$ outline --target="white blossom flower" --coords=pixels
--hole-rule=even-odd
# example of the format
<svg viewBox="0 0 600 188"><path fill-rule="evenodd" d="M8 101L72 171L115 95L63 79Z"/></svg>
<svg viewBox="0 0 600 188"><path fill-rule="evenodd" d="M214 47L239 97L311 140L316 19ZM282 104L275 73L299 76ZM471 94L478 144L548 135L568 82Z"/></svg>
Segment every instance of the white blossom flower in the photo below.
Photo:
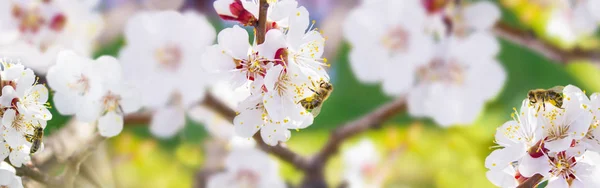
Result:
<svg viewBox="0 0 600 188"><path fill-rule="evenodd" d="M594 34L598 27L598 22L600 22L600 13L598 13L598 5L600 5L597 0L583 0L579 1L558 1L558 5L555 6L551 13L547 24L546 25L546 29L549 36L558 38L568 46L572 46L577 42L585 37L588 37Z"/></svg>
<svg viewBox="0 0 600 188"><path fill-rule="evenodd" d="M573 147L563 151L554 153L550 153L547 155L542 156L535 168L536 168L534 173L538 173L548 180L548 184L547 187L583 187L587 184L588 185L594 182L587 182L593 179L590 176L594 167L593 165L582 161L580 157L584 154L578 147Z"/></svg>
<svg viewBox="0 0 600 188"><path fill-rule="evenodd" d="M579 176L578 178L582 179L583 182L585 182L584 186L587 187L596 187L600 186L600 179L596 178L600 175L600 168L598 168L598 164L600 160L600 155L598 152L587 150L584 154L579 161L585 163L589 164L591 168L585 169L590 171L589 175L583 176Z"/></svg>
<svg viewBox="0 0 600 188"><path fill-rule="evenodd" d="M10 188L23 188L23 186L21 177L17 176L16 175L16 169L10 165L6 162L2 161L1 163L0 161L0 186Z"/></svg>
<svg viewBox="0 0 600 188"><path fill-rule="evenodd" d="M89 101L101 97L104 91L103 83L104 75L96 69L94 65L100 62L95 62L88 58L79 56L75 52L66 50L59 53L56 65L50 68L47 75L48 84L55 92L53 98L55 106L59 113L66 115L75 115L81 121L91 122L95 120L94 113L89 111L90 107L94 105Z"/></svg>
<svg viewBox="0 0 600 188"><path fill-rule="evenodd" d="M2 70L0 74L2 78L2 94L0 97L0 113L2 116L2 126L0 126L2 133L0 151L0 156L3 160L8 156L11 163L14 167L19 167L30 160L30 149L32 140L27 139L33 135L35 130L38 126L43 130L46 126L46 121L51 119L52 115L47 108L48 90L42 85L37 84L36 77L31 69L27 68L20 64L11 62L3 58L0 63L2 64Z"/></svg>
<svg viewBox="0 0 600 188"><path fill-rule="evenodd" d="M587 146L588 150L592 150L598 152L600 152L600 129L598 129L598 126L600 126L600 93L595 93L590 96L590 100L591 104L590 108L592 111L593 115L593 119L591 124L584 138L581 139L581 142Z"/></svg>
<svg viewBox="0 0 600 188"><path fill-rule="evenodd" d="M260 134L264 142L272 146L277 145L278 142L284 142L290 139L291 134L289 130L294 128L290 126L291 122L276 122L271 119L266 110L262 101L262 97L258 96L251 96L239 105L238 110L239 115L236 116L233 123L237 135L241 137L248 138L252 137L256 132L260 130Z"/></svg>
<svg viewBox="0 0 600 188"><path fill-rule="evenodd" d="M285 38L288 45L284 52L280 51L275 57L283 59L288 67L296 66L302 74L306 75L303 77L309 78L311 75L314 82L320 79L330 80L325 68L330 66L327 62L327 58L321 58L324 52L325 38L317 30L312 28L315 24L314 20L310 26L309 13L304 7L299 7L295 12L291 12L289 19L289 27L287 28Z"/></svg>
<svg viewBox="0 0 600 188"><path fill-rule="evenodd" d="M408 108L411 115L418 117L432 117L439 125L446 126L458 124L468 124L474 121L482 110L486 101L494 97L501 89L506 76L502 67L495 58L499 51L499 43L491 34L489 30L500 16L498 8L488 2L476 3L465 7L459 12L446 12L429 16L420 1L374 0L365 2L351 13L346 22L344 30L346 38L353 46L350 56L350 63L353 71L360 80L367 83L381 83L384 93L394 96L408 95ZM431 27L449 13L453 17L449 20L455 25L440 33ZM449 30L452 35L446 36Z"/></svg>
<svg viewBox="0 0 600 188"><path fill-rule="evenodd" d="M495 142L500 148L493 151L486 159L485 166L492 171L503 171L506 167L511 166L514 161L517 161L527 154L528 150L541 140L542 136L542 129L538 124L537 118L535 116L536 111L529 107L529 102L527 99L523 101L519 112L515 111L512 115L514 120L505 123L497 129L495 136Z"/></svg>
<svg viewBox="0 0 600 188"><path fill-rule="evenodd" d="M353 10L349 15L344 24L344 35L353 47L349 55L351 68L360 81L371 83L383 82L384 91L390 91L403 92L412 86L415 79L416 68L417 66L428 62L433 54L433 38L425 32L427 15L422 5L417 1L374 0L376 1L364 1L358 8ZM395 71L384 71L388 69Z"/></svg>
<svg viewBox="0 0 600 188"><path fill-rule="evenodd" d="M359 143L343 152L343 157L345 166L344 175L345 180L347 181L350 188L354 188L367 187L372 188L381 187L381 181L377 181L378 175L377 171L379 166L380 158L374 144L370 140L364 139Z"/></svg>
<svg viewBox="0 0 600 188"><path fill-rule="evenodd" d="M281 37L281 31L277 30L269 30L264 43L257 46L251 46L249 43L249 37L247 31L236 25L231 28L227 28L221 31L218 36L218 44L209 47L203 56L202 63L207 71L215 72L220 74L224 74L231 85L235 88L248 84L253 80L260 77L264 77L268 68L269 62L280 62L276 56L278 50L285 47L285 41Z"/></svg>
<svg viewBox="0 0 600 188"><path fill-rule="evenodd" d="M469 4L461 5L457 8L453 9L449 8L439 14L435 15L436 19L442 20L445 19L449 19L449 29L445 32L449 32L451 37L464 37L474 33L485 32L491 32L491 30L497 21L500 19L501 15L500 9L493 3L489 1L480 1Z"/></svg>
<svg viewBox="0 0 600 188"><path fill-rule="evenodd" d="M127 44L119 55L123 65L123 69L127 72L126 79L139 88L141 92L142 104L155 110L150 127L151 132L160 137L171 137L185 126L185 111L203 99L211 77L203 70L201 60L202 52L212 43L216 35L215 31L204 16L194 12L187 12L183 14L172 11L163 11L161 12L143 12L136 15L128 21L125 33Z"/></svg>
<svg viewBox="0 0 600 188"><path fill-rule="evenodd" d="M482 110L486 101L492 99L502 88L506 75L502 67L495 57L499 50L497 41L485 33L481 32L469 36L465 39L449 38L446 44L439 44L438 54L426 64L417 67L414 75L416 83L408 92L408 110L411 115L419 117L425 116L432 117L439 125L448 126L456 124L468 124L474 121Z"/></svg>
<svg viewBox="0 0 600 188"><path fill-rule="evenodd" d="M209 178L207 185L208 188L229 188L252 187L263 187L282 188L286 186L279 175L277 162L269 158L267 154L259 150L252 148L234 148L225 160L225 171L214 175Z"/></svg>
<svg viewBox="0 0 600 188"><path fill-rule="evenodd" d="M55 102L60 112L68 115L75 114L80 121L89 122L93 122L98 121L98 130L101 135L107 137L111 137L120 133L123 127L123 115L137 111L140 107L140 102L135 90L129 85L122 80L122 71L118 61L113 57L107 56L103 56L94 61L77 55L72 52L62 52L59 58L59 63L50 69L48 76L48 82L50 86L56 90Z"/></svg>
<svg viewBox="0 0 600 188"><path fill-rule="evenodd" d="M569 85L564 88L563 93L564 96L562 108L557 108L552 105L546 105L545 110L542 111L539 119L542 129L544 129L545 147L552 152L557 152L567 150L572 144L574 140L577 141L585 137L591 124L593 117L590 101L586 95L579 88Z"/></svg>
<svg viewBox="0 0 600 188"><path fill-rule="evenodd" d="M94 40L99 34L103 26L103 21L99 14L94 11L95 4L89 4L79 0L5 0L0 3L0 41L0 52L11 57L17 57L22 59L25 65L39 72L46 72L49 67L54 63L57 55L60 50L66 48L73 49L85 56L90 56L93 50Z"/></svg>
<svg viewBox="0 0 600 188"><path fill-rule="evenodd" d="M585 159L589 153L596 149L598 142L594 137L597 124L596 116L598 103L597 94L592 95L591 102L582 90L572 85L568 85L562 90L563 102L561 106L557 107L550 103L531 105L528 98L523 101L520 114L516 115L515 121L510 121L498 128L496 135L496 142L502 148L494 150L487 158L485 166L489 169L486 175L491 182L500 187L513 187L525 179L537 174L542 175L544 180L548 180L548 187L593 187L597 185L592 174L598 166Z"/></svg>
<svg viewBox="0 0 600 188"><path fill-rule="evenodd" d="M226 20L237 21L241 24L246 26L250 26L254 25L258 22L259 12L259 2L255 0L218 0L213 3L213 5L217 13L222 19ZM276 0L272 1L268 1L269 7L267 14L267 28L276 28L281 25L285 26L287 24L287 20L288 13L293 11L297 6L298 4L296 0Z"/></svg>

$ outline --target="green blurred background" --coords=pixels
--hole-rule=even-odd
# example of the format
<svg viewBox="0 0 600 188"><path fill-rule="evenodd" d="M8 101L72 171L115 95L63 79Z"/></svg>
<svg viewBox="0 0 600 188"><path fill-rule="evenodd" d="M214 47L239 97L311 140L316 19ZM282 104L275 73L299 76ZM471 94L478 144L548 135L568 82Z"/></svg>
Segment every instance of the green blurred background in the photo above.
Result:
<svg viewBox="0 0 600 188"><path fill-rule="evenodd" d="M584 61L578 62L553 62L528 49L500 39L502 50L498 57L507 73L507 80L502 91L493 101L489 102L477 121L470 125L453 126L447 129L441 128L428 119L419 119L411 118L405 113L399 115L379 129L357 136L345 143L344 149L363 138L371 138L377 145L381 156L385 156L398 148L403 148L395 160L383 161L393 166L385 187L490 187L494 186L485 178L484 159L491 151L495 129L509 119L513 107L518 107L528 91L537 88L548 88L558 85L574 84L590 93L600 91L600 72L597 66ZM127 125L124 131L118 136L109 140L108 151L112 160L114 176L119 187L192 187L196 172L203 167L205 160L203 147L209 136L203 126L188 119L185 129L172 139L158 140L150 134L146 125ZM380 86L362 84L354 76L350 69L347 55L351 47L344 42L337 50L335 57L327 57L332 64L331 73L336 90L325 104L321 113L312 126L304 130L294 131L288 145L292 150L305 155L314 154L327 139L329 132L345 122L351 121L392 100L381 92ZM523 0L504 0L496 3L502 7L502 20L512 26L531 31L557 46L568 50L571 46L563 44L559 39L544 37L549 11ZM326 167L327 181L332 186L339 184L342 178L343 166L340 156L335 156ZM282 177L292 184L298 184L303 175L288 164L280 162ZM120 38L102 47L96 54L117 56L119 49L125 42ZM45 134L51 134L67 122L69 117L60 116L53 108L54 119L48 123ZM580 47L590 49L599 49L600 34L579 42ZM212 20L217 30L226 27L213 15ZM300 6L304 2L299 0Z"/></svg>

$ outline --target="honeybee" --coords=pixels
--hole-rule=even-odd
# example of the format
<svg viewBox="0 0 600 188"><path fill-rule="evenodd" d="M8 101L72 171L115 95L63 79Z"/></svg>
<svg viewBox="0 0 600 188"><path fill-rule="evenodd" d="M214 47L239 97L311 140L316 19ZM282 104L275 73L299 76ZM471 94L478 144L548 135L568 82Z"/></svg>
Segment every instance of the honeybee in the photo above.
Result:
<svg viewBox="0 0 600 188"><path fill-rule="evenodd" d="M547 89L540 89L530 90L528 93L528 98L529 102L532 106L537 104L538 106L537 110L539 111L540 110L540 106L542 106L545 111L545 102L550 102L550 103L558 108L562 108L563 100L563 94L562 94L564 87L562 86L555 86L555 87L545 90ZM541 104L537 103L541 101Z"/></svg>
<svg viewBox="0 0 600 188"><path fill-rule="evenodd" d="M303 99L298 102L299 103L307 110L311 110L310 111L316 118L320 112L323 103L330 95L333 90L333 85L326 81L322 80L317 82L318 86L313 82L312 84L313 88L308 88L314 93L313 95Z"/></svg>
<svg viewBox="0 0 600 188"><path fill-rule="evenodd" d="M27 142L28 141L32 143L32 145L30 150L30 154L32 154L36 152L40 149L42 143L43 133L44 135L43 128L40 126L35 126L34 129L34 133L30 135L26 135Z"/></svg>

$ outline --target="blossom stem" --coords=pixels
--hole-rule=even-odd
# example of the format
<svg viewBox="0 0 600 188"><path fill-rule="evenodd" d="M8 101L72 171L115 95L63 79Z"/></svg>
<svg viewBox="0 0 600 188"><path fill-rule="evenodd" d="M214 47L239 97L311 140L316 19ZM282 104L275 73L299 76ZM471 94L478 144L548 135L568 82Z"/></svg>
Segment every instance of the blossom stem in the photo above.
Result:
<svg viewBox="0 0 600 188"><path fill-rule="evenodd" d="M260 0L259 9L259 17L258 24L255 28L256 35L257 39L256 38L257 44L261 44L264 43L266 34L266 33L267 11L269 7L269 5L267 2L267 0Z"/></svg>
<svg viewBox="0 0 600 188"><path fill-rule="evenodd" d="M511 42L528 48L557 63L566 64L572 61L577 60L588 60L594 63L600 64L600 51L585 51L581 49L577 48L571 50L567 50L559 48L534 36L533 33L516 28L506 23L502 22L498 22L493 29L493 33L497 36L503 39Z"/></svg>
<svg viewBox="0 0 600 188"><path fill-rule="evenodd" d="M536 174L529 178L518 186L516 187L519 188L532 188L536 186L543 178L543 176L539 174Z"/></svg>
<svg viewBox="0 0 600 188"><path fill-rule="evenodd" d="M28 177L38 182L46 185L49 187L57 187L62 185L60 179L51 176L40 171L37 168L30 164L31 165L24 165L21 167L15 168L17 177L18 176L23 176Z"/></svg>

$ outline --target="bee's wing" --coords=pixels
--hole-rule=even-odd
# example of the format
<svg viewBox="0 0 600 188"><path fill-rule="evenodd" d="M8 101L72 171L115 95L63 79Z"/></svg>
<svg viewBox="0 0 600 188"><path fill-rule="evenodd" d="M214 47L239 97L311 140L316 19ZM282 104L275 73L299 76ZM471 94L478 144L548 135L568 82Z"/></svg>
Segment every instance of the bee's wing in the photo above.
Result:
<svg viewBox="0 0 600 188"><path fill-rule="evenodd" d="M316 117L320 114L322 105L320 105L318 106L312 110L311 109L311 114L313 114L313 117Z"/></svg>
<svg viewBox="0 0 600 188"><path fill-rule="evenodd" d="M553 91L559 93L563 93L564 86L555 86L551 88L548 90Z"/></svg>

